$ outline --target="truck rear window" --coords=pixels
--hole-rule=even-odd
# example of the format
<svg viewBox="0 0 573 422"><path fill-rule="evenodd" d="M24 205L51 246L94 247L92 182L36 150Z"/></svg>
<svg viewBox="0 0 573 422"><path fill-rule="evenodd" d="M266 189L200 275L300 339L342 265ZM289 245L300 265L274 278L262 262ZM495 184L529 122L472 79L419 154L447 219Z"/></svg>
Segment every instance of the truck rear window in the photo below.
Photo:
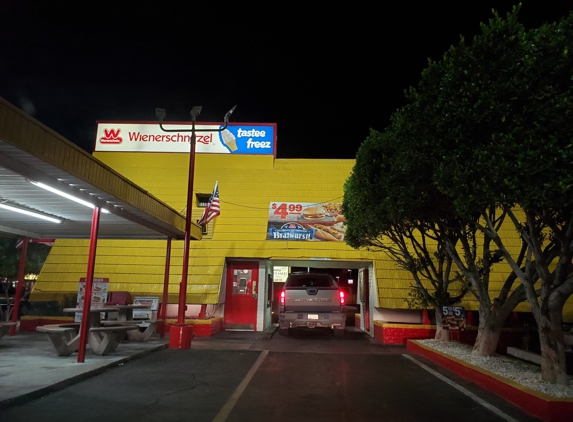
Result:
<svg viewBox="0 0 573 422"><path fill-rule="evenodd" d="M298 277L292 278L288 280L285 287L335 287L334 281L328 277Z"/></svg>

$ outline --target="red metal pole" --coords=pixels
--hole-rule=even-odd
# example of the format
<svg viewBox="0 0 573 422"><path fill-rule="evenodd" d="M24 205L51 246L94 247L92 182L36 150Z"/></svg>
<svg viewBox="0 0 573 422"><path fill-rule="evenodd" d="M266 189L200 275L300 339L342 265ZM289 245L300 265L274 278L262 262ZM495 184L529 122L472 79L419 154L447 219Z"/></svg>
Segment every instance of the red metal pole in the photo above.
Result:
<svg viewBox="0 0 573 422"><path fill-rule="evenodd" d="M91 300L93 287L93 277L94 273L98 231L99 225L100 211L101 211L99 207L95 207L92 216L92 223L90 237L90 243L86 281L82 318L80 328L80 337L77 362L82 364L85 360L85 356L89 324L89 312L91 304Z"/></svg>
<svg viewBox="0 0 573 422"><path fill-rule="evenodd" d="M19 264L18 279L15 295L12 308L12 322L17 322L19 312L19 308L24 282L25 272L25 268L29 238L25 237L23 240ZM12 326L9 332L10 336L14 336L16 331L16 326Z"/></svg>
<svg viewBox="0 0 573 422"><path fill-rule="evenodd" d="M200 314L199 312L198 318L201 319L206 318L206 304L202 304L200 310Z"/></svg>
<svg viewBox="0 0 573 422"><path fill-rule="evenodd" d="M188 184L187 199L186 222L185 232L183 261L182 268L182 280L180 286L180 288L177 325L184 325L185 321L185 310L187 286L189 258L190 240L190 234L192 223L192 210L193 196L194 174L195 150L196 137L195 132L195 117L193 117L192 124L192 131L189 164Z"/></svg>
<svg viewBox="0 0 573 422"><path fill-rule="evenodd" d="M166 258L165 268L164 275L164 285L163 292L162 311L160 317L163 321L163 328L160 334L160 338L164 338L165 333L166 321L166 310L168 302L168 290L169 282L170 266L171 248L172 238L168 237L167 241Z"/></svg>

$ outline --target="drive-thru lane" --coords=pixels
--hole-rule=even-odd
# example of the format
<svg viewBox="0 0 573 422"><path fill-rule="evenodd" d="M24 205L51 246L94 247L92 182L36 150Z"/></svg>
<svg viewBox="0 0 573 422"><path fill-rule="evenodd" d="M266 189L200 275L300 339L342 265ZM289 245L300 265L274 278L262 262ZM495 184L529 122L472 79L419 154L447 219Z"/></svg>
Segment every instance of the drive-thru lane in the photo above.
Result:
<svg viewBox="0 0 573 422"><path fill-rule="evenodd" d="M401 355L362 355L358 357L349 355L302 353L270 353L263 363L226 421L268 420L277 421L429 421L459 420L484 421L516 421L516 415L512 416L505 412L492 413L493 406L486 407L422 369Z"/></svg>
<svg viewBox="0 0 573 422"><path fill-rule="evenodd" d="M20 405L1 409L0 422L40 420L48 422L80 420L84 422L107 420L130 421L255 421L414 421L470 420L474 421L535 420L508 403L419 357L414 357L502 412L498 414L404 356L405 348L380 345L364 337L350 335L343 339L318 333L289 338L277 337L250 343L233 340L195 342L192 350L160 350L140 359L127 362L104 373L39 399Z"/></svg>

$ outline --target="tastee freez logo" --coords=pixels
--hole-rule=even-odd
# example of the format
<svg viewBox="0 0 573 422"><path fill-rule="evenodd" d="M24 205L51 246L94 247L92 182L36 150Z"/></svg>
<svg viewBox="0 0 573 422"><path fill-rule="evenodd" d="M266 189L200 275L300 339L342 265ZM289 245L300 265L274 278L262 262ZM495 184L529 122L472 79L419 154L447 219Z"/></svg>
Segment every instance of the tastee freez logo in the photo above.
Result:
<svg viewBox="0 0 573 422"><path fill-rule="evenodd" d="M262 130L253 129L247 130L239 128L237 132L237 137L239 138L248 137L246 144L247 149L255 148L258 149L265 149L263 148L270 149L271 147L271 141L265 141L253 140L253 138L264 138L266 135L266 131Z"/></svg>
<svg viewBox="0 0 573 422"><path fill-rule="evenodd" d="M271 144L270 141L253 141L252 138L248 139L246 144L247 148L247 149L254 148L271 148Z"/></svg>
<svg viewBox="0 0 573 422"><path fill-rule="evenodd" d="M122 138L118 135L120 135L121 129L104 129L104 136L100 139L100 143L107 144L118 144L122 143Z"/></svg>
<svg viewBox="0 0 573 422"><path fill-rule="evenodd" d="M239 128L237 132L237 136L238 138L247 137L265 137L267 133L263 130L255 130L257 129L246 130Z"/></svg>

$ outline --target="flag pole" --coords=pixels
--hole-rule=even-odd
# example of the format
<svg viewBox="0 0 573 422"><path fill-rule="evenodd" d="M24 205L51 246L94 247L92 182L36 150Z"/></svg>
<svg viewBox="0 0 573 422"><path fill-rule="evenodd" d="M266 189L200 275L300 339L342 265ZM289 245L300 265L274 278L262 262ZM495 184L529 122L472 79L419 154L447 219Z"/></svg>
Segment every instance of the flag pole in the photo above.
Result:
<svg viewBox="0 0 573 422"><path fill-rule="evenodd" d="M191 141L189 163L187 202L186 219L184 239L184 251L182 269L182 278L180 284L178 308L178 316L177 323L171 326L170 331L169 347L177 349L187 349L191 347L192 329L192 325L185 325L185 313L187 290L189 258L190 242L192 206L195 152L195 144L196 132L221 132L227 128L229 119L236 107L235 105L224 117L224 123L220 129L196 129L196 120L202 109L199 105L192 108L191 112L192 124L191 130L173 129L164 129L163 124L166 114L164 109L156 108L156 116L159 121L159 125L162 131L167 132L192 132Z"/></svg>

